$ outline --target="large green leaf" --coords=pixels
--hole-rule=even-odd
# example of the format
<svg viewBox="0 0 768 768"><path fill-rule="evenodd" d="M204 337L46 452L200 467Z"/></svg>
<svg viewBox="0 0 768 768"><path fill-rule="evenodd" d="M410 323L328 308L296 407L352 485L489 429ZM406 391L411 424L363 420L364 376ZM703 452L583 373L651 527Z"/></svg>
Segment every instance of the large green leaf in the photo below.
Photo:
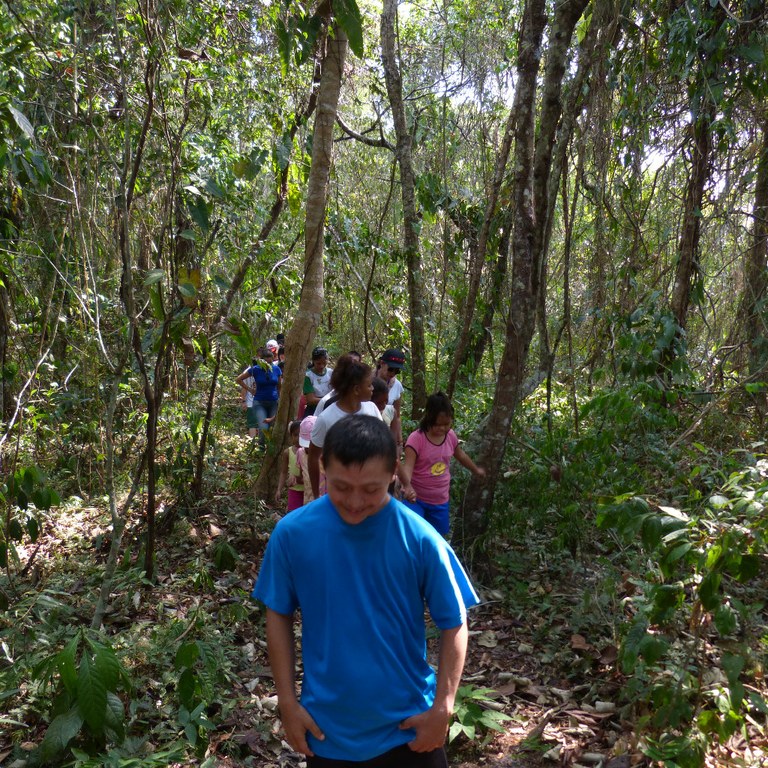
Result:
<svg viewBox="0 0 768 768"><path fill-rule="evenodd" d="M361 13L355 0L333 0L333 8L337 23L346 34L348 38L350 48L355 55L362 59L364 51Z"/></svg>
<svg viewBox="0 0 768 768"><path fill-rule="evenodd" d="M103 732L106 717L107 699L107 690L106 681L100 669L91 662L88 654L84 653L81 660L78 679L78 705L80 712L92 732L99 734Z"/></svg>
<svg viewBox="0 0 768 768"><path fill-rule="evenodd" d="M39 754L43 765L49 764L64 751L69 743L79 732L83 723L83 719L76 706L65 714L57 716L50 724L41 742Z"/></svg>

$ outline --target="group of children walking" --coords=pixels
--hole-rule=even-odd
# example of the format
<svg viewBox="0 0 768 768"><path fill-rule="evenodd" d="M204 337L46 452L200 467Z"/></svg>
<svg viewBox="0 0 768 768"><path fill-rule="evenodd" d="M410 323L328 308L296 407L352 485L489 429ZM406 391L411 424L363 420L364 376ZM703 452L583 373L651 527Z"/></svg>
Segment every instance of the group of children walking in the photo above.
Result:
<svg viewBox="0 0 768 768"><path fill-rule="evenodd" d="M476 476L485 476L485 470L477 465L461 447L456 434L452 428L454 412L450 399L444 392L436 392L428 397L419 427L408 438L403 449L399 413L402 385L396 377L405 361L402 352L389 349L381 358L377 373L389 374L388 380L374 375L372 368L360 360L356 353L342 356L328 378L328 391L318 396L314 390L307 399L315 413L289 424L291 443L281 456L279 477L275 500L280 505L287 490L287 511L292 512L326 492L320 458L328 430L347 415L370 415L382 420L390 429L398 447L397 480L391 489L393 495L426 520L442 535L449 534L450 459L454 458Z"/></svg>

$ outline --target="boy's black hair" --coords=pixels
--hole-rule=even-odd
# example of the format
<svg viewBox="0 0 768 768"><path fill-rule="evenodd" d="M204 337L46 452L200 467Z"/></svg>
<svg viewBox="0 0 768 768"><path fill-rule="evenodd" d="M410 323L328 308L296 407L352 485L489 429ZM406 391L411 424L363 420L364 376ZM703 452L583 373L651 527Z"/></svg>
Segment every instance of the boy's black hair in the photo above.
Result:
<svg viewBox="0 0 768 768"><path fill-rule="evenodd" d="M379 377L374 377L372 383L373 388L372 395L372 400L376 398L378 394L388 393L388 386L386 381Z"/></svg>
<svg viewBox="0 0 768 768"><path fill-rule="evenodd" d="M293 435L294 433L299 431L301 426L301 420L295 420L289 423L289 435Z"/></svg>
<svg viewBox="0 0 768 768"><path fill-rule="evenodd" d="M438 416L444 413L448 415L453 419L454 413L452 404L448 396L441 390L430 395L427 399L423 416L420 422L419 430L426 433L430 428L436 424Z"/></svg>
<svg viewBox="0 0 768 768"><path fill-rule="evenodd" d="M322 454L323 464L327 467L332 458L345 466L361 465L373 458L383 458L387 465L387 471L394 472L397 460L397 448L390 430L380 418L367 415L349 415L335 423L326 434Z"/></svg>

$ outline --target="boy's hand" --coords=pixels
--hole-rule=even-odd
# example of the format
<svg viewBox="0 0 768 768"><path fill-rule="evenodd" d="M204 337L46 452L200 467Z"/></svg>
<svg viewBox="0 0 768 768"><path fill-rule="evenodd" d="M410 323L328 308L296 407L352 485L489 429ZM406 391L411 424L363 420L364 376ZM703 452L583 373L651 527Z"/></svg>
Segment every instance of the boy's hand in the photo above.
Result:
<svg viewBox="0 0 768 768"><path fill-rule="evenodd" d="M324 734L304 707L297 703L287 709L281 708L281 717L287 740L291 747L297 752L309 756L315 756L308 745L306 736L308 731L319 740L324 740Z"/></svg>
<svg viewBox="0 0 768 768"><path fill-rule="evenodd" d="M444 745L451 714L434 708L410 717L401 722L400 729L415 729L417 737L407 744L413 752L429 752L440 748Z"/></svg>

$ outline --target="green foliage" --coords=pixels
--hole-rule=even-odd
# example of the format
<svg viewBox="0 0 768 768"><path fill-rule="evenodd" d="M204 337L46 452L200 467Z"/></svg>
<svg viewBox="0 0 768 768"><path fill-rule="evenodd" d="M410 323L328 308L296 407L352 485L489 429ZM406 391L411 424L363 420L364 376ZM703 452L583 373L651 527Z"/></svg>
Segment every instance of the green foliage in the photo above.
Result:
<svg viewBox="0 0 768 768"><path fill-rule="evenodd" d="M457 691L454 707L453 720L450 726L448 736L449 743L454 741L458 736L463 735L471 741L483 736L483 743L487 743L492 736L492 731L505 732L503 723L513 718L488 706L492 699L493 690L488 688L475 688L471 686L461 686Z"/></svg>
<svg viewBox="0 0 768 768"><path fill-rule="evenodd" d="M214 682L216 678L217 666L215 655L207 644L200 641L182 643L177 650L173 666L179 673L176 689L179 702L178 720L189 743L202 753L207 745L209 732L215 730L215 726L208 718L206 712L207 703L214 697Z"/></svg>
<svg viewBox="0 0 768 768"><path fill-rule="evenodd" d="M639 593L631 600L636 616L626 628L620 654L621 669L628 677L624 692L635 709L647 708L648 714L640 717L646 739L645 752L650 758L692 768L703 765L706 748L714 738L723 743L744 724L751 711L766 707L760 697L748 699L741 679L750 650L738 641L741 626L749 619L749 610L740 598L742 586L757 577L768 552L764 509L768 499L768 478L763 461L735 472L701 504L699 494L692 494L691 502L682 510L629 494L601 503L596 521L600 527L616 530L627 541L639 542L656 564L655 571L634 580ZM713 675L703 638L710 623L717 636L739 651L723 651L718 662L723 675ZM684 643L675 628L688 626L694 631L693 642Z"/></svg>
<svg viewBox="0 0 768 768"><path fill-rule="evenodd" d="M27 534L32 543L37 542L43 520L42 514L61 502L60 498L37 466L29 466L16 470L0 488L0 497L3 503L3 513L0 517L0 568L7 569L12 565L17 568L21 565L17 548ZM0 611L8 607L7 597L0 589Z"/></svg>
<svg viewBox="0 0 768 768"><path fill-rule="evenodd" d="M37 679L53 687L52 719L33 758L36 764L47 765L62 759L77 738L82 749L100 751L109 743L121 743L125 737L125 710L119 693L131 693L131 680L111 646L102 638L86 632L78 632L62 650L45 660L35 671Z"/></svg>

